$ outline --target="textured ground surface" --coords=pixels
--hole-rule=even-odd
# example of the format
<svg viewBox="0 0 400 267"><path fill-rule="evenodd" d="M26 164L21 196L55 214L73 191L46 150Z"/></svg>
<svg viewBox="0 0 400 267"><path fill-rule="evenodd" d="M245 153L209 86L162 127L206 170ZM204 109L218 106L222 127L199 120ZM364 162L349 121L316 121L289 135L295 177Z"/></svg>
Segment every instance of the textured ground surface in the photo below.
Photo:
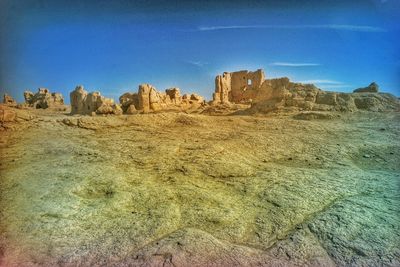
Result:
<svg viewBox="0 0 400 267"><path fill-rule="evenodd" d="M400 266L400 113L358 113L338 116L325 116L303 120L287 115L257 117L247 116L214 116L175 114L170 113L113 117L73 117L59 114L47 115L42 112L33 120L11 125L9 130L0 132L0 175L0 266L9 266L223 266Z"/></svg>

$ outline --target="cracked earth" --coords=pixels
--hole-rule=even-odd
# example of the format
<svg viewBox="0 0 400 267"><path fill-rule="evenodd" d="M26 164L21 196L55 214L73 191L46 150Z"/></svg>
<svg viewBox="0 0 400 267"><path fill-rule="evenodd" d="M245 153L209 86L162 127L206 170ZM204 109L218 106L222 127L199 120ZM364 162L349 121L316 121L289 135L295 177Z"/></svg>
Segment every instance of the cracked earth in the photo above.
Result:
<svg viewBox="0 0 400 267"><path fill-rule="evenodd" d="M33 120L16 123L0 133L0 175L0 266L368 266L400 266L400 113L388 113L364 113L342 114L331 119L300 120L289 114L265 116L212 116L170 113L109 117L87 117L40 113Z"/></svg>

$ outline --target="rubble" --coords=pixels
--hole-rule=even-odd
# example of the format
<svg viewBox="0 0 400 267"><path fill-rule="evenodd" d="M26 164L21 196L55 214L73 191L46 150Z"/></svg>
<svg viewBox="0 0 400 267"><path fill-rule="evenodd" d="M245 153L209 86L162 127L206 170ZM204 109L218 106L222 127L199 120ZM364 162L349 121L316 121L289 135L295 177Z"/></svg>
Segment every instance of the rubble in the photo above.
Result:
<svg viewBox="0 0 400 267"><path fill-rule="evenodd" d="M135 114L139 113L138 112L134 104L132 104L126 109L125 113L130 115Z"/></svg>
<svg viewBox="0 0 400 267"><path fill-rule="evenodd" d="M3 126L8 123L19 122L25 121L29 121L36 117L32 113L27 110L23 110L18 108L18 106L12 106L5 104L0 104L0 130L3 129Z"/></svg>

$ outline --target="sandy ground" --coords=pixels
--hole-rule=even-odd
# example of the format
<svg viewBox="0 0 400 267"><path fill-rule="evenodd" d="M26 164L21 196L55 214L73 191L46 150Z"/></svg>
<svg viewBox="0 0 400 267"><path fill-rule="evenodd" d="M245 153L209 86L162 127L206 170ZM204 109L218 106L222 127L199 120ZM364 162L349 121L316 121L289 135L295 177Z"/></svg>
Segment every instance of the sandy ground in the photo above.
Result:
<svg viewBox="0 0 400 267"><path fill-rule="evenodd" d="M263 116L211 116L168 113L109 117L84 117L40 112L34 120L11 125L11 129L1 132L0 181L0 266L313 266L400 266L400 113L359 113L341 114L340 118L305 120L296 119L290 114Z"/></svg>

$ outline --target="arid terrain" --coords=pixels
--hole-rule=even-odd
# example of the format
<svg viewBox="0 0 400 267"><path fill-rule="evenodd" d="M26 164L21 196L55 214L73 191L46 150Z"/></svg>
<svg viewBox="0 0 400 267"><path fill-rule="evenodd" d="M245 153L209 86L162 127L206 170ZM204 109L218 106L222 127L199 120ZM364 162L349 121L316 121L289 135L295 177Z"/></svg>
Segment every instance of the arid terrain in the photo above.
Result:
<svg viewBox="0 0 400 267"><path fill-rule="evenodd" d="M168 112L162 113L114 116L85 116L31 109L24 119L8 124L0 133L0 208L0 266L400 266L400 113L359 111L351 113L323 112L295 114L290 112L257 116L214 116Z"/></svg>

